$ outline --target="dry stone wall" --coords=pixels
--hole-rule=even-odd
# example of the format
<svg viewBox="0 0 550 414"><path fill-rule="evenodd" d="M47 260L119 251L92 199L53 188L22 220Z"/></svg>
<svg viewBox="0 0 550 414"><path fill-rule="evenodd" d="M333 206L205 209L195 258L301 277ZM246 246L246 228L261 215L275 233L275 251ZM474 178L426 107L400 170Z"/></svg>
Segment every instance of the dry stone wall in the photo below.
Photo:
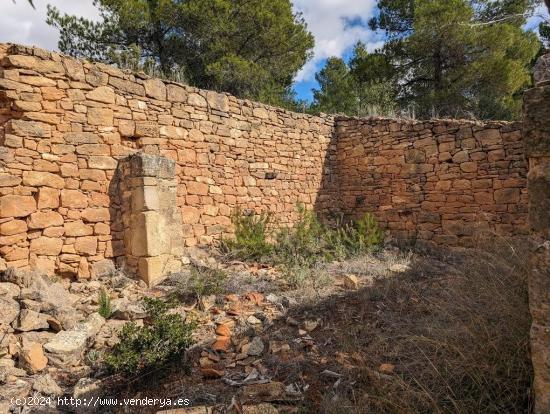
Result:
<svg viewBox="0 0 550 414"><path fill-rule="evenodd" d="M105 259L136 270L143 259L155 257L166 266L181 247L210 243L231 231L231 214L237 206L244 210L274 212L280 224L292 224L297 217L296 204L301 203L327 217L342 213L350 217L372 211L394 238L418 239L453 245L468 244L475 232L485 228L506 235L526 233L526 170L518 124L500 123L478 124L462 121L436 121L424 122L377 119L362 120L298 114L222 94L126 72L110 66L82 61L43 50L15 45L0 45L0 267L39 268L50 273L87 277L105 269ZM132 229L158 212L169 228L179 228L170 238L175 251L133 253ZM146 189L154 185L134 181L153 177L134 175L126 160L136 152L172 161L174 178L155 176L157 190ZM174 210L156 210L140 203L148 191L166 196L175 192ZM127 195L140 199L135 210ZM181 246L172 242L179 237Z"/></svg>
<svg viewBox="0 0 550 414"><path fill-rule="evenodd" d="M102 259L136 262L131 247L124 243L125 231L132 223L125 218L120 187L116 178L120 160L136 152L166 157L174 162L176 193L175 203L181 212L181 234L184 246L209 243L229 231L231 211L237 206L253 211L269 210L275 212L281 223L291 223L296 214L295 206L299 202L310 208L331 203L321 186L330 186L330 174L325 167L325 157L330 151L333 118L297 114L210 91L206 91L122 71L110 66L81 61L35 48L3 44L0 48L0 249L3 266L40 268L49 272L85 277L102 269Z"/></svg>
<svg viewBox="0 0 550 414"><path fill-rule="evenodd" d="M530 258L529 299L532 318L531 335L531 350L534 372L533 386L535 395L534 413L541 414L550 412L550 53L540 58L535 69L535 87L527 91L524 96L524 133L525 151L529 161L528 187L529 193L529 222L531 226L535 247Z"/></svg>
<svg viewBox="0 0 550 414"><path fill-rule="evenodd" d="M489 122L484 124L460 120L402 121L387 119L337 119L337 175L341 209L346 215L357 216L372 211L396 239L427 241L448 245L472 245L477 234L489 232L507 236L528 234L526 181L527 167L524 157L520 123Z"/></svg>

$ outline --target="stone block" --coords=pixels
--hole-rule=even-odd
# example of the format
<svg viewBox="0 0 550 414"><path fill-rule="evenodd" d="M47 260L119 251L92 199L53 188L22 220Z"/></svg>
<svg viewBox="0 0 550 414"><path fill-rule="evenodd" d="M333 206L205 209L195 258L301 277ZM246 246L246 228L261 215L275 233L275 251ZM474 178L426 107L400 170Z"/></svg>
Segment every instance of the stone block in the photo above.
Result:
<svg viewBox="0 0 550 414"><path fill-rule="evenodd" d="M111 217L110 213L109 208L88 208L83 211L81 215L84 221L93 223L98 222L109 222Z"/></svg>
<svg viewBox="0 0 550 414"><path fill-rule="evenodd" d="M148 286L152 286L162 280L166 273L166 266L168 263L170 256L168 255L161 255L153 257L141 257L138 262L138 272L140 276L148 285Z"/></svg>
<svg viewBox="0 0 550 414"><path fill-rule="evenodd" d="M58 212L52 211L39 211L31 214L28 220L28 229L43 229L54 226L59 226L63 224L63 218Z"/></svg>
<svg viewBox="0 0 550 414"><path fill-rule="evenodd" d="M75 243L75 251L79 254L91 256L96 254L97 250L98 240L97 242L97 237L93 236L86 236L82 237L77 237Z"/></svg>
<svg viewBox="0 0 550 414"><path fill-rule="evenodd" d="M60 201L59 203L60 192L58 189L47 187L41 187L38 192L37 201L37 209L44 209L48 208L55 209L59 207Z"/></svg>
<svg viewBox="0 0 550 414"><path fill-rule="evenodd" d="M63 242L60 238L56 238L44 237L42 236L35 239L32 239L30 243L30 253L32 254L48 256L58 256L61 252Z"/></svg>
<svg viewBox="0 0 550 414"><path fill-rule="evenodd" d="M166 87L164 83L159 79L153 78L155 79L147 79L144 83L145 92L146 96L148 96L158 100L166 100Z"/></svg>
<svg viewBox="0 0 550 414"><path fill-rule="evenodd" d="M175 168L175 161L172 160L165 157L161 157L154 155L142 153L136 153L127 158L130 165L131 172L130 173L132 177L155 177L169 179L174 178Z"/></svg>
<svg viewBox="0 0 550 414"><path fill-rule="evenodd" d="M35 171L25 171L23 174L23 184L29 186L43 187L42 186L60 189L64 188L65 184L65 180L61 177L55 174L47 172Z"/></svg>
<svg viewBox="0 0 550 414"><path fill-rule="evenodd" d="M25 233L27 230L27 223L23 220L13 220L0 224L0 235L4 236L8 236L16 234Z"/></svg>
<svg viewBox="0 0 550 414"><path fill-rule="evenodd" d="M113 126L113 111L108 108L99 108L93 107L88 109L87 116L87 120L88 124L92 125L103 126Z"/></svg>
<svg viewBox="0 0 550 414"><path fill-rule="evenodd" d="M163 220L159 212L155 211L148 211L134 214L131 227L131 251L133 256L138 257L146 256L149 257L169 253L170 249L170 237L169 230L163 224Z"/></svg>
<svg viewBox="0 0 550 414"><path fill-rule="evenodd" d="M36 211L36 202L33 196L14 195L8 195L0 197L0 218L9 217L25 217Z"/></svg>
<svg viewBox="0 0 550 414"><path fill-rule="evenodd" d="M68 190L66 189L61 191L61 206L69 208L86 208L88 205L88 198L85 194L78 190Z"/></svg>
<svg viewBox="0 0 550 414"><path fill-rule="evenodd" d="M155 186L144 186L142 187L134 188L132 192L132 212L138 212L154 210L160 210L159 195L159 188Z"/></svg>
<svg viewBox="0 0 550 414"><path fill-rule="evenodd" d="M494 195L495 202L498 204L507 204L518 203L520 196L520 192L518 188L507 188L503 189L495 190Z"/></svg>
<svg viewBox="0 0 550 414"><path fill-rule="evenodd" d="M66 222L64 225L65 232L65 236L70 237L88 236L93 234L93 230L92 226L83 223L80 219L79 221L70 222Z"/></svg>
<svg viewBox="0 0 550 414"><path fill-rule="evenodd" d="M189 93L187 101L188 105L197 107L202 108L204 108L208 106L206 99L202 96L196 93Z"/></svg>
<svg viewBox="0 0 550 414"><path fill-rule="evenodd" d="M167 100L171 102L185 102L187 99L187 94L186 90L182 87L178 85L172 84L168 84L167 87Z"/></svg>
<svg viewBox="0 0 550 414"><path fill-rule="evenodd" d="M216 110L224 112L229 112L229 101L227 95L213 91L207 91L207 101L210 108Z"/></svg>
<svg viewBox="0 0 550 414"><path fill-rule="evenodd" d="M90 100L101 102L109 104L115 104L115 95L114 91L111 87L105 86L99 86L86 94L86 98Z"/></svg>
<svg viewBox="0 0 550 414"><path fill-rule="evenodd" d="M51 126L45 123L33 121L28 121L12 119L12 120L8 122L8 131L18 136L28 137L49 138L51 135Z"/></svg>

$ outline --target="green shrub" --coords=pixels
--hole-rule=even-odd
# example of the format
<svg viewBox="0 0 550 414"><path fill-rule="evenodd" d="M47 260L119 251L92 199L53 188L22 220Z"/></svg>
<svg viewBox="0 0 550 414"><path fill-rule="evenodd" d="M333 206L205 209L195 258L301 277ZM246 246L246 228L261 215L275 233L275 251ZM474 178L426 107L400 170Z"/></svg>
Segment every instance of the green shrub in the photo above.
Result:
<svg viewBox="0 0 550 414"><path fill-rule="evenodd" d="M274 232L274 243L270 243L268 239L268 227L271 215L265 214L258 216L245 216L238 210L232 215L236 233L234 240L223 242L224 249L235 257L239 257L244 260L252 260L268 262L280 266L283 273L292 285L299 284L315 272L308 271L317 263L345 259L356 255L373 251L382 243L384 235L380 229L374 216L368 213L356 221L345 223L341 220L331 227L323 224L313 211L309 211L302 205L298 205L299 218L292 227L283 227Z"/></svg>
<svg viewBox="0 0 550 414"><path fill-rule="evenodd" d="M103 318L108 319L112 316L113 310L111 304L111 299L109 293L103 288L99 291L98 298L98 312Z"/></svg>
<svg viewBox="0 0 550 414"><path fill-rule="evenodd" d="M133 322L126 323L119 335L119 341L105 357L104 361L113 372L122 374L127 376L155 369L172 360L180 359L193 341L191 336L195 326L184 322L180 314L168 314L171 305L159 299L149 298L143 298L148 315L144 326L139 326Z"/></svg>
<svg viewBox="0 0 550 414"><path fill-rule="evenodd" d="M381 231L375 218L372 214L366 213L363 217L350 223L338 225L333 229L326 232L327 244L332 248L331 250L335 257L341 259L350 257L377 249L383 241L384 233Z"/></svg>
<svg viewBox="0 0 550 414"><path fill-rule="evenodd" d="M223 293L227 277L226 273L220 269L214 269L202 266L192 265L190 269L190 274L189 279L185 282L185 286L181 285L179 286L185 291L192 291L195 296L199 299L203 296Z"/></svg>
<svg viewBox="0 0 550 414"><path fill-rule="evenodd" d="M288 227L280 229L276 237L276 243L273 249L274 253L273 256L276 263L283 264L292 267L302 267L305 265L310 266L328 253L325 235L327 231L325 227L317 218L314 212L306 210L302 205L298 205L299 218L293 227Z"/></svg>
<svg viewBox="0 0 550 414"><path fill-rule="evenodd" d="M268 242L269 232L272 217L270 213L262 213L259 215L250 215L244 214L240 209L236 209L232 215L231 220L234 227L234 239L223 239L221 246L223 251L243 260L262 260L269 256L272 252L272 245Z"/></svg>

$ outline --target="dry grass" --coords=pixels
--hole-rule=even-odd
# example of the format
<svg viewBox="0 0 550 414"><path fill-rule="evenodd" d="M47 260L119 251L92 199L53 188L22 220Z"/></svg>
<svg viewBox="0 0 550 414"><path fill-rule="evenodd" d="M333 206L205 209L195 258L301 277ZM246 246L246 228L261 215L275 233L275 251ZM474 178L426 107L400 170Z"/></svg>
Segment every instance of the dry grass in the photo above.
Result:
<svg viewBox="0 0 550 414"><path fill-rule="evenodd" d="M327 331L334 346L322 352L333 357L337 351L350 356L356 366L350 370L344 363L332 368L347 375L335 388L325 383L313 386L305 408L306 412L337 413L521 413L530 411L531 366L528 351L529 318L526 278L526 244L519 248L499 239L481 244L483 248L457 251L442 250L418 255L412 260L410 271L377 281L373 286L343 298L331 300L316 309L323 316L325 329L321 336L315 335L318 342L327 342ZM396 366L392 375L378 374L378 368L384 362ZM311 308L306 311L311 314L317 311Z"/></svg>

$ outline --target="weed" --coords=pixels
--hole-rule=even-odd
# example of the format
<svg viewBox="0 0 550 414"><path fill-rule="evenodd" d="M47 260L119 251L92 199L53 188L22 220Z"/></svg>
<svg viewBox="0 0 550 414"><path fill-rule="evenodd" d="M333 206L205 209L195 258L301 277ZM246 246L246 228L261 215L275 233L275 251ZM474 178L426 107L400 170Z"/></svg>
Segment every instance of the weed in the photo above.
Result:
<svg viewBox="0 0 550 414"><path fill-rule="evenodd" d="M316 264L333 260L340 260L375 250L383 242L383 232L379 229L378 224L373 215L367 214L355 222L344 223L340 220L335 227L326 226L322 223L313 211L309 211L302 205L298 205L298 219L292 227L284 227L274 231L268 231L271 223L271 215L265 213L259 216L244 216L239 209L233 215L233 221L235 229L235 240L227 240L222 243L223 249L234 257L238 257L245 260L259 260L277 265L281 268L283 274L292 286L299 286L313 274L311 270ZM270 243L268 239L272 234L274 242Z"/></svg>
<svg viewBox="0 0 550 414"><path fill-rule="evenodd" d="M208 295L219 294L223 292L225 283L227 276L225 272L220 269L215 269L193 265L191 268L191 287L195 295L199 298Z"/></svg>
<svg viewBox="0 0 550 414"><path fill-rule="evenodd" d="M133 322L126 323L119 336L119 341L105 357L105 362L111 371L128 376L158 368L169 362L180 358L193 342L191 335L195 327L195 324L185 323L180 314L168 314L171 305L155 298L143 298L144 304L148 314L145 325L141 327Z"/></svg>
<svg viewBox="0 0 550 414"><path fill-rule="evenodd" d="M98 297L98 312L103 318L108 319L112 316L113 312L110 295L109 294L103 287L99 292Z"/></svg>
<svg viewBox="0 0 550 414"><path fill-rule="evenodd" d="M234 239L223 239L221 245L222 251L229 253L233 256L245 260L263 260L271 254L272 250L272 245L267 241L270 234L269 229L272 217L270 213L263 213L259 215L248 214L244 214L240 209L236 209L232 215L231 219L234 227Z"/></svg>

